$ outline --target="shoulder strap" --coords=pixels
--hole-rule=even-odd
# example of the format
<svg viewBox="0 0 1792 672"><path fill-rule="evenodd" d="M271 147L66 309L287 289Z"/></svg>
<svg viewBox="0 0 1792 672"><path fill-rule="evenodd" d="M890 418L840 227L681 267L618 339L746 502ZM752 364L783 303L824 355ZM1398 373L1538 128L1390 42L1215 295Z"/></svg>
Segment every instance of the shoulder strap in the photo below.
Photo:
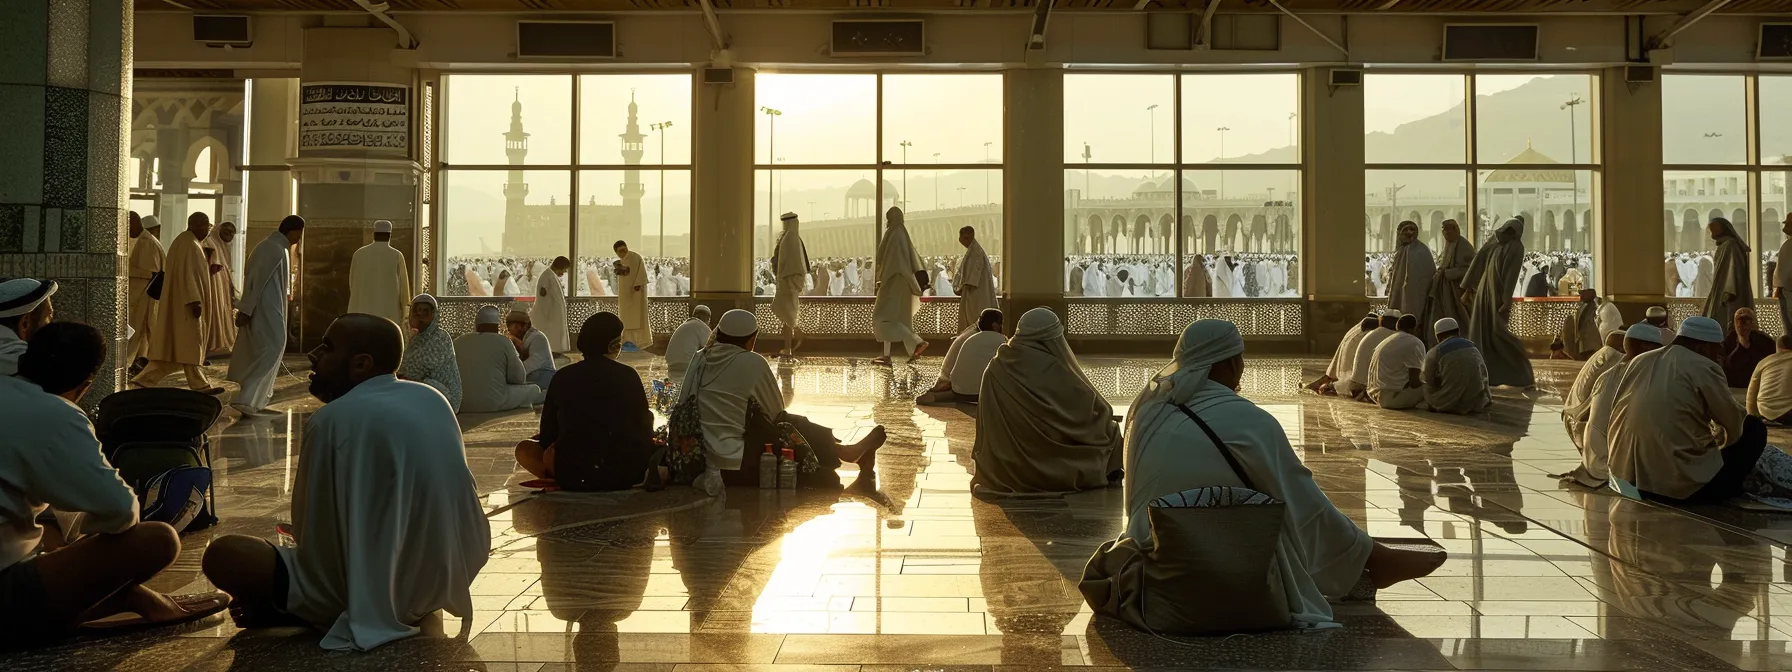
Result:
<svg viewBox="0 0 1792 672"><path fill-rule="evenodd" d="M1216 434L1212 428L1190 409L1186 405L1178 403L1177 408L1185 415L1195 422L1215 446L1235 474L1247 488L1260 491L1254 484L1225 442Z"/></svg>

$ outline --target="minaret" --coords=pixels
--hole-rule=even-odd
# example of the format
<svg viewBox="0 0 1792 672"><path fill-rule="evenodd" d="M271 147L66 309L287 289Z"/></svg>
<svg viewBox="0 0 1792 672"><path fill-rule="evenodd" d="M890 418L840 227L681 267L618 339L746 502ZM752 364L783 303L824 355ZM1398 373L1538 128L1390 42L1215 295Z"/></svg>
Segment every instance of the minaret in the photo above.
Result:
<svg viewBox="0 0 1792 672"><path fill-rule="evenodd" d="M509 131L503 134L508 162L511 167L503 190L506 199L505 228L503 236L503 249L508 252L519 251L529 248L530 232L526 230L525 199L529 189L525 182L522 168L528 149L528 133L524 132L522 122L522 106L520 102L520 93L512 92L516 96L511 107L512 114Z"/></svg>
<svg viewBox="0 0 1792 672"><path fill-rule="evenodd" d="M629 169L624 171L624 181L620 188L620 194L623 199L623 215L625 219L619 236L634 245L641 235L641 200L645 192L638 169ZM646 136L640 132L637 113L638 108L631 89L631 100L628 106L628 119L625 132L620 134L623 163L630 166L640 165L644 155L644 143ZM646 249L644 243L639 243L642 249Z"/></svg>

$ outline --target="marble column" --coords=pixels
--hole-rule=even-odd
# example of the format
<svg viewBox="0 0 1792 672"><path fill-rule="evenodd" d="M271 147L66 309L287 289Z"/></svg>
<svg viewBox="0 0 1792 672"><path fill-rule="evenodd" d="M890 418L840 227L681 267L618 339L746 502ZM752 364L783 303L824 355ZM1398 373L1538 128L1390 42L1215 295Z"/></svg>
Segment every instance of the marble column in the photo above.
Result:
<svg viewBox="0 0 1792 672"><path fill-rule="evenodd" d="M755 131L755 78L753 70L738 68L734 70L734 84L726 86L705 85L695 80L693 189L700 196L695 200L691 233L692 302L708 304L716 314L731 308L752 309L751 277L753 256L754 194L753 154Z"/></svg>
<svg viewBox="0 0 1792 672"><path fill-rule="evenodd" d="M1001 279L1001 303L1011 324L1026 310L1044 305L1066 319L1062 260L1065 255L1065 220L1063 152L1064 137L1063 110L1064 73L1061 68L1046 66L1004 70L1003 219L1002 253L1005 277Z"/></svg>
<svg viewBox="0 0 1792 672"><path fill-rule="evenodd" d="M107 338L114 356L124 348L125 298L126 145L131 93L132 0L23 0L7 3L0 25L0 118L8 122L0 140L0 277L54 278L61 286L52 300L58 320L91 324ZM117 389L122 378L119 363L109 356L86 400L91 404Z"/></svg>
<svg viewBox="0 0 1792 672"><path fill-rule="evenodd" d="M1307 300L1304 328L1307 350L1326 354L1335 349L1346 329L1360 320L1368 308L1363 267L1365 243L1362 219L1365 206L1364 159L1364 100L1361 86L1331 87L1328 68L1308 68L1303 74L1302 138L1301 149L1305 163L1301 193L1301 289Z"/></svg>
<svg viewBox="0 0 1792 672"><path fill-rule="evenodd" d="M420 173L417 134L411 133L419 116L414 69L395 58L396 34L387 28L316 27L305 29L304 59L301 66L298 156L288 161L298 182L297 211L308 220L305 236L295 264L302 274L297 293L299 347L307 350L319 343L330 322L346 311L349 297L348 272L354 251L372 241L372 222L383 219L393 222L392 246L404 252L408 266L416 266L416 214ZM409 124L391 129L393 134L377 142L355 145L317 133L307 134L307 117L340 113L308 111L305 100L308 86L321 83L404 88ZM367 107L357 102L346 107Z"/></svg>
<svg viewBox="0 0 1792 672"><path fill-rule="evenodd" d="M1604 167L1598 185L1601 212L1599 238L1595 252L1598 285L1593 285L1617 303L1627 323L1641 320L1650 305L1662 305L1667 289L1663 265L1665 244L1660 223L1664 213L1661 88L1660 83L1626 83L1624 67L1607 69L1602 78L1598 108Z"/></svg>

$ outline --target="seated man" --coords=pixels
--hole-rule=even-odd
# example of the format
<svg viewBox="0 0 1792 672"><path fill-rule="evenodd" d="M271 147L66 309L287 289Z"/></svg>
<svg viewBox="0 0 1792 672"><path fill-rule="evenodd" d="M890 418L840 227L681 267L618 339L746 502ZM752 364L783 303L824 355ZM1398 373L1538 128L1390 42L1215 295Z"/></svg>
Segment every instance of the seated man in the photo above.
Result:
<svg viewBox="0 0 1792 672"><path fill-rule="evenodd" d="M1580 369L1564 401L1562 415L1565 427L1572 442L1580 448L1585 428L1585 424L1592 397L1592 388L1600 375L1618 365L1624 358L1623 346L1625 331L1614 331L1607 334L1603 346L1588 357Z"/></svg>
<svg viewBox="0 0 1792 672"><path fill-rule="evenodd" d="M106 357L107 344L95 329L78 323L51 323L36 330L19 359L18 376L0 376L0 426L6 427L7 439L0 442L0 645L33 644L62 636L85 621L91 630L176 624L221 612L227 601L217 593L170 598L141 585L174 563L182 545L176 531L164 522L139 522L137 496L105 459L86 414L77 406ZM66 523L78 519L79 538L64 544L75 530L52 529L48 536L38 522L48 508ZM0 311L31 310L18 304ZM123 614L136 614L136 618L111 620ZM51 552L39 553L39 540Z"/></svg>
<svg viewBox="0 0 1792 672"><path fill-rule="evenodd" d="M1380 319L1376 313L1370 313L1361 320L1357 328L1350 329L1343 336L1331 359L1325 372L1320 378L1309 384L1307 388L1321 394L1335 395L1340 384L1348 390L1348 378L1354 367L1353 361L1357 345L1362 337L1377 327Z"/></svg>
<svg viewBox="0 0 1792 672"><path fill-rule="evenodd" d="M556 384L548 389L537 435L520 443L515 450L518 463L530 473L568 491L622 491L642 482L654 448L653 419L639 374L631 367L613 360L621 348L622 321L614 313L598 312L587 318L579 332L577 346L586 357L558 372Z"/></svg>
<svg viewBox="0 0 1792 672"><path fill-rule="evenodd" d="M0 281L0 375L9 376L17 373L19 360L26 350L32 331L52 322L54 311L50 298L59 287L55 281L22 278Z"/></svg>
<svg viewBox="0 0 1792 672"><path fill-rule="evenodd" d="M1725 336L1722 346L1722 364L1728 385L1733 388L1745 388L1759 363L1775 352L1773 340L1757 328L1755 313L1752 308L1743 307L1736 310L1733 320L1733 329Z"/></svg>
<svg viewBox="0 0 1792 672"><path fill-rule="evenodd" d="M1423 363L1427 353L1423 342L1416 334L1418 329L1416 316L1407 314L1399 317L1396 323L1397 331L1381 343L1372 354L1369 368L1370 376L1368 391L1369 398L1383 408L1390 410L1403 410L1415 407L1425 398L1421 376Z"/></svg>
<svg viewBox="0 0 1792 672"><path fill-rule="evenodd" d="M1424 385L1425 402L1432 412L1463 414L1485 412L1491 405L1485 362L1474 343L1460 336L1460 327L1455 319L1446 317L1438 320L1433 328L1439 342L1425 356L1421 374Z"/></svg>
<svg viewBox="0 0 1792 672"><path fill-rule="evenodd" d="M1619 385L1630 362L1640 355L1660 348L1661 329L1645 322L1630 327L1623 335L1624 355L1621 360L1599 376L1591 388L1582 436L1572 437L1581 451L1582 464L1564 477L1587 487L1596 488L1603 486L1609 478L1609 433L1613 408L1619 392Z"/></svg>
<svg viewBox="0 0 1792 672"><path fill-rule="evenodd" d="M423 383L435 389L442 394L452 408L458 412L462 399L462 385L453 344L446 332L439 328L436 321L437 300L430 294L419 294L412 302L409 317L409 323L414 332L397 373L400 379Z"/></svg>
<svg viewBox="0 0 1792 672"><path fill-rule="evenodd" d="M971 484L974 492L1001 494L1068 492L1105 487L1120 478L1123 466L1122 437L1111 406L1087 379L1068 345L1060 319L1048 308L1034 308L1021 316L1014 337L1000 348L985 370L972 455L977 467Z"/></svg>
<svg viewBox="0 0 1792 672"><path fill-rule="evenodd" d="M1656 327L1660 330L1661 343L1665 345L1673 343L1677 335L1671 323L1671 317L1663 306L1651 306L1646 311L1644 322Z"/></svg>
<svg viewBox="0 0 1792 672"><path fill-rule="evenodd" d="M542 390L547 390L555 376L556 367L553 355L546 334L533 327L531 316L526 311L512 310L506 316L506 332L522 361L527 382L535 385Z"/></svg>
<svg viewBox="0 0 1792 672"><path fill-rule="evenodd" d="M461 413L496 412L530 407L542 401L542 390L537 386L527 382L524 368L516 348L509 338L499 333L499 311L495 306L487 305L478 309L475 319L475 332L464 334L454 340L454 350L462 387Z"/></svg>
<svg viewBox="0 0 1792 672"><path fill-rule="evenodd" d="M309 392L325 404L307 421L292 499L292 534L297 547L277 547L262 538L228 534L212 541L201 561L206 578L233 597L231 613L240 627L255 628L297 620L327 631L320 645L330 650L365 650L419 633L418 622L439 609L467 619L473 614L470 586L490 554L490 529L472 479L454 413L438 393L421 384L394 378L404 344L397 327L382 317L351 313L334 321L309 357L313 368Z"/></svg>
<svg viewBox="0 0 1792 672"><path fill-rule="evenodd" d="M1633 359L1624 372L1612 410L1610 436L1610 474L1634 486L1639 492L1664 500L1686 502L1719 502L1742 493L1742 480L1752 472L1766 445L1766 427L1759 417L1751 417L1730 393L1721 367L1723 330L1716 321L1703 316L1687 317L1674 344Z"/></svg>
<svg viewBox="0 0 1792 672"><path fill-rule="evenodd" d="M757 408L768 420L790 423L810 444L820 465L815 473L799 473L799 485L806 487L840 487L836 470L844 461L859 465L859 477L852 487L876 489L875 456L887 436L883 426L876 426L861 442L841 445L829 429L787 412L777 379L766 359L754 352L759 327L752 313L739 309L727 311L718 322L714 344L696 354L679 389L678 403L696 394L702 425L703 437L709 451L706 455L708 471L697 484L710 495L719 494L722 485L758 486L757 461L764 445L774 442L775 437L748 432L750 408ZM750 423L761 431L772 429L757 421ZM742 469L745 459L753 462Z"/></svg>
<svg viewBox="0 0 1792 672"><path fill-rule="evenodd" d="M1401 549L1376 542L1328 499L1290 444L1279 420L1236 392L1245 373L1244 342L1233 323L1205 318L1189 325L1179 340L1173 362L1138 394L1131 406L1126 444L1125 499L1130 523L1119 539L1149 553L1155 549L1147 507L1154 499L1208 486L1243 486L1247 477L1253 488L1285 503L1285 523L1276 555L1283 561L1265 570L1284 588L1289 612L1296 623L1321 624L1334 621L1328 599L1346 595L1363 579L1380 588L1431 574L1445 561L1445 553ZM1207 434L1218 436L1244 473L1240 474ZM1159 552L1171 556L1184 551L1164 548ZM1096 568L1100 555L1089 564Z"/></svg>
<svg viewBox="0 0 1792 672"><path fill-rule="evenodd" d="M1765 358L1757 366L1752 375L1747 389L1746 408L1749 415L1761 417L1778 424L1792 424L1792 334L1784 334L1778 338L1776 353ZM1757 333L1757 338L1765 337Z"/></svg>
<svg viewBox="0 0 1792 672"><path fill-rule="evenodd" d="M697 351L705 347L709 341L712 330L710 326L711 310L707 305L698 305L692 309L691 317L674 330L667 344L665 358L669 374L681 375L684 371Z"/></svg>
<svg viewBox="0 0 1792 672"><path fill-rule="evenodd" d="M1343 390L1346 395L1361 401L1371 401L1367 393L1372 367L1374 353L1381 343L1396 334L1399 315L1398 311L1390 310L1382 310L1379 319L1379 326L1366 334L1358 341L1355 353L1352 358L1352 368L1347 385Z"/></svg>
<svg viewBox="0 0 1792 672"><path fill-rule="evenodd" d="M952 341L943 363L939 379L931 390L916 400L919 405L947 405L955 403L978 404L984 372L997 350L1007 339L1002 335L1003 315L999 309L989 308L981 312L975 331L964 331Z"/></svg>

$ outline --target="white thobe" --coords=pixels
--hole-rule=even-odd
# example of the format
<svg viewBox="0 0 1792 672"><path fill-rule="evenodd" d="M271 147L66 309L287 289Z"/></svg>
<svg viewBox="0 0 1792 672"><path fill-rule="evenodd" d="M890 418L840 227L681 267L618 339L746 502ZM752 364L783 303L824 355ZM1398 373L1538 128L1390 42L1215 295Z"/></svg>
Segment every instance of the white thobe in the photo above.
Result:
<svg viewBox="0 0 1792 672"><path fill-rule="evenodd" d="M711 330L707 323L697 318L690 318L674 330L668 342L665 357L669 372L683 372L697 351L702 349L710 338Z"/></svg>
<svg viewBox="0 0 1792 672"><path fill-rule="evenodd" d="M714 470L740 469L745 447L743 438L749 399L755 399L768 417L776 417L784 408L784 400L775 375L764 357L730 344L718 343L699 352L692 358L679 390L679 402L692 393L697 395L708 468Z"/></svg>
<svg viewBox="0 0 1792 672"><path fill-rule="evenodd" d="M638 252L631 251L620 261L629 273L617 277L617 290L619 315L624 325L622 340L643 349L652 346L653 342L646 289L646 264Z"/></svg>
<svg viewBox="0 0 1792 672"><path fill-rule="evenodd" d="M1724 372L1718 363L1682 346L1671 345L1635 357L1626 367L1611 414L1609 442L1611 472L1642 491L1677 499L1690 497L1715 476L1724 465L1720 450L1741 436L1746 411L1730 391Z"/></svg>
<svg viewBox="0 0 1792 672"><path fill-rule="evenodd" d="M1007 341L999 331L977 331L954 339L942 367L941 378L949 382L954 394L979 396L984 372L1000 347Z"/></svg>
<svg viewBox="0 0 1792 672"><path fill-rule="evenodd" d="M29 556L37 549L43 530L36 521L48 506L61 513L81 513L81 533L119 533L138 522L138 498L102 455L101 445L86 414L78 407L24 379L0 375L0 427L6 427L7 440L0 442L0 523L0 569L7 568Z"/></svg>
<svg viewBox="0 0 1792 672"><path fill-rule="evenodd" d="M1352 367L1349 379L1353 389L1357 386L1366 388L1370 385L1373 360L1376 349L1382 342L1399 332L1385 327L1378 327L1362 337L1357 344L1355 353L1351 361Z"/></svg>
<svg viewBox="0 0 1792 672"><path fill-rule="evenodd" d="M1385 408L1408 408L1413 404L1393 401L1391 397L1401 395L1410 396L1413 403L1423 398L1423 387L1406 387L1408 381L1412 379L1412 371L1421 370L1427 352L1422 341L1412 334L1397 331L1387 337L1372 353L1369 368L1368 392Z"/></svg>
<svg viewBox="0 0 1792 672"><path fill-rule="evenodd" d="M1598 376L1590 391L1587 409L1587 416L1582 435L1578 438L1582 451L1582 465L1579 471L1590 477L1591 482L1583 482L1584 486L1597 486L1609 479L1609 435L1612 412L1619 390L1621 381L1629 363L1621 360Z"/></svg>
<svg viewBox="0 0 1792 672"><path fill-rule="evenodd" d="M566 303L566 293L559 275L550 271L541 275L537 280L535 305L531 311L531 319L533 326L545 335L553 353L561 353L569 351Z"/></svg>
<svg viewBox="0 0 1792 672"><path fill-rule="evenodd" d="M290 278L289 242L285 236L276 231L257 245L248 258L244 274L244 293L237 305L237 310L251 319L239 335L237 345L231 357L227 378L242 387L234 402L255 409L265 408L271 399L287 337L287 312Z"/></svg>
<svg viewBox="0 0 1792 672"><path fill-rule="evenodd" d="M126 357L120 359L127 365L139 357L147 356L150 330L161 302L147 296L148 287L155 273L163 272L165 252L154 235L144 231L131 244L128 287L129 325L133 332L128 342Z"/></svg>
<svg viewBox="0 0 1792 672"><path fill-rule="evenodd" d="M406 312L414 296L411 292L406 263L403 253L392 247L388 241L375 241L358 249L352 256L350 274L350 298L347 312L368 314L383 317L401 326L406 325Z"/></svg>
<svg viewBox="0 0 1792 672"><path fill-rule="evenodd" d="M1623 352L1607 345L1602 347L1585 362L1579 371L1564 401L1562 415L1565 427L1572 441L1578 448L1582 446L1585 419L1592 400L1593 388L1599 377L1622 362Z"/></svg>
<svg viewBox="0 0 1792 672"><path fill-rule="evenodd" d="M1363 336L1368 332L1362 329L1359 325L1352 325L1343 336L1324 374L1340 384L1347 383L1350 376L1354 369L1354 358L1357 345Z"/></svg>
<svg viewBox="0 0 1792 672"><path fill-rule="evenodd" d="M514 345L505 335L488 332L472 332L460 336L454 340L454 350L462 387L460 411L464 413L494 412L528 407L542 402L543 394L539 386L527 383L527 372Z"/></svg>
<svg viewBox="0 0 1792 672"><path fill-rule="evenodd" d="M470 586L490 555L491 534L469 469L456 418L442 396L427 386L384 375L367 380L315 413L306 424L302 452L292 493L292 531L297 546L276 548L290 576L285 611L327 630L320 646L333 650L366 650L419 633L418 621L439 609L466 619L473 617Z"/></svg>

